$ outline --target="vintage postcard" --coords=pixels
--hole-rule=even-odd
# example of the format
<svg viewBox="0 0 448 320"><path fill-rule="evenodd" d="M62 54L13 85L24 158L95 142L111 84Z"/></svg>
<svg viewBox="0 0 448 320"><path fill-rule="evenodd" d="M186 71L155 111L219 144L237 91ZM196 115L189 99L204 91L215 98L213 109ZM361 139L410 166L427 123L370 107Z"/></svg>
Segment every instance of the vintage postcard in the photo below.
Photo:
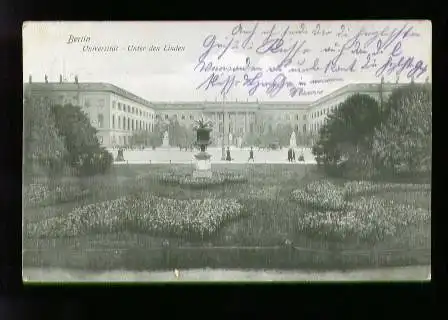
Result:
<svg viewBox="0 0 448 320"><path fill-rule="evenodd" d="M422 20L356 21L69 22L24 22L23 27L23 96L24 109L23 206L23 278L25 282L122 281L352 281L428 280L431 266L431 162L432 147L431 22Z"/></svg>

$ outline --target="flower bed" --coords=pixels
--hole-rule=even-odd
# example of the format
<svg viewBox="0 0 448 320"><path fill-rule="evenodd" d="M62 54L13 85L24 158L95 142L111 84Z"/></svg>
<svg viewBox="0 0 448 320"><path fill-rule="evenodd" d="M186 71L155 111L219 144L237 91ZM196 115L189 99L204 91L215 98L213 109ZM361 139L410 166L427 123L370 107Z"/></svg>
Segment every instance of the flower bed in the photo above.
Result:
<svg viewBox="0 0 448 320"><path fill-rule="evenodd" d="M32 207L41 206L68 201L74 200L85 195L90 191L86 190L83 190L78 184L74 183L69 183L65 182L54 186L50 186L49 184L40 183L32 184L24 187L23 193L24 207Z"/></svg>
<svg viewBox="0 0 448 320"><path fill-rule="evenodd" d="M118 230L134 229L139 231L178 235L194 235L202 237L216 232L221 224L240 215L243 209L242 205L233 199L221 199L209 198L198 200L180 200L158 197L148 194L141 194L136 196L123 197L115 200L102 202L76 208L66 216L60 216L36 223L28 225L28 233L33 237L57 237L74 236L91 232L112 232Z"/></svg>
<svg viewBox="0 0 448 320"><path fill-rule="evenodd" d="M336 210L334 211L342 210L346 207L346 203L344 200L344 194L342 190L338 187L330 182L325 180L321 180L313 182L306 186L304 190L300 189L294 190L291 195L293 200L297 201L302 205L308 208L318 209L325 210Z"/></svg>
<svg viewBox="0 0 448 320"><path fill-rule="evenodd" d="M344 184L344 192L347 197L351 197L360 195L364 195L374 193L381 191L430 191L432 187L428 184L409 184L387 183L374 183L367 181L351 181Z"/></svg>
<svg viewBox="0 0 448 320"><path fill-rule="evenodd" d="M412 206L397 203L392 200L379 200L373 196L365 197L350 202L349 197L384 191L401 191L430 190L428 185L390 184L377 184L364 181L350 182L341 187L324 180L320 180L307 185L303 190L299 189L292 192L292 198L300 203L306 210L299 227L305 231L316 231L321 234L338 238L357 237L362 239L379 240L389 235L394 235L400 228L430 220L429 210Z"/></svg>
<svg viewBox="0 0 448 320"><path fill-rule="evenodd" d="M220 185L226 183L240 183L247 182L247 177L241 174L237 174L228 172L214 172L211 178L192 177L192 174L178 174L173 172L159 175L156 178L158 182L168 184L174 184L186 186L199 187L207 187L215 185Z"/></svg>
<svg viewBox="0 0 448 320"><path fill-rule="evenodd" d="M328 211L324 212L320 211L307 211L304 215L300 222L299 229L308 231L313 230L322 235L327 236L336 237L342 239L349 237L357 237L366 240L380 240L387 236L395 235L399 229L420 222L429 221L430 215L428 210L405 205L397 204L392 201L385 201L372 198L362 198L349 204L346 211Z"/></svg>

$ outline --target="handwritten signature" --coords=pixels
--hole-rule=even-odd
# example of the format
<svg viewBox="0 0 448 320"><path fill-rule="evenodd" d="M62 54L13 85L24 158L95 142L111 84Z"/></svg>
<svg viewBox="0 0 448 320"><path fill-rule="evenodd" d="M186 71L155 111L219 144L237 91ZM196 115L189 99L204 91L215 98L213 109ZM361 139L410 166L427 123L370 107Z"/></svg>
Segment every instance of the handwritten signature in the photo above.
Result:
<svg viewBox="0 0 448 320"><path fill-rule="evenodd" d="M229 74L231 75L211 73L196 89L202 89L206 91L213 88L220 88L220 94L227 95L235 87L241 86L247 89L249 96L253 96L260 88L264 89L266 94L271 98L277 96L282 90L287 89L291 98L297 95L311 95L320 94L324 91L316 90L307 91L304 87L307 83L303 82L295 83L289 80L285 74L279 73L271 80L267 80L263 79L264 75L263 72L259 72L254 75L245 74L239 79L236 74Z"/></svg>

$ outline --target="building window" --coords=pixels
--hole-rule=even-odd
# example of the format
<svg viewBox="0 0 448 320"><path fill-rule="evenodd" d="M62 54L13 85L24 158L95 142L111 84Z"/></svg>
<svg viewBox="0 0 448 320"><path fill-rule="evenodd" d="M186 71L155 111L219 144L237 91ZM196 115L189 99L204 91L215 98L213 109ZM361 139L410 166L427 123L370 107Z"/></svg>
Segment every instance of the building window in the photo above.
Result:
<svg viewBox="0 0 448 320"><path fill-rule="evenodd" d="M298 132L298 125L296 123L295 128L295 132Z"/></svg>
<svg viewBox="0 0 448 320"><path fill-rule="evenodd" d="M121 120L119 115L117 121L118 119L118 129L121 129Z"/></svg>
<svg viewBox="0 0 448 320"><path fill-rule="evenodd" d="M190 120L194 120L194 117L191 113L190 116Z"/></svg>
<svg viewBox="0 0 448 320"><path fill-rule="evenodd" d="M130 113L131 109L130 111L130 107L131 106L127 105L127 112Z"/></svg>
<svg viewBox="0 0 448 320"><path fill-rule="evenodd" d="M116 107L116 102L114 101L112 101L112 109L115 109Z"/></svg>
<svg viewBox="0 0 448 320"><path fill-rule="evenodd" d="M127 130L130 131L131 125L131 120L129 117L127 120Z"/></svg>
<svg viewBox="0 0 448 320"><path fill-rule="evenodd" d="M98 122L98 126L99 128L103 128L104 122L104 118L103 114L98 114L97 120Z"/></svg>
<svg viewBox="0 0 448 320"><path fill-rule="evenodd" d="M299 116L300 115L296 114L296 120L299 120Z"/></svg>
<svg viewBox="0 0 448 320"><path fill-rule="evenodd" d="M126 130L126 117L123 117L123 125L122 126L123 130Z"/></svg>
<svg viewBox="0 0 448 320"><path fill-rule="evenodd" d="M307 114L303 115L303 120L306 120L306 115Z"/></svg>
<svg viewBox="0 0 448 320"><path fill-rule="evenodd" d="M112 115L112 128L115 129L115 115Z"/></svg>
<svg viewBox="0 0 448 320"><path fill-rule="evenodd" d="M153 123L151 123L150 128L151 132L153 132Z"/></svg>
<svg viewBox="0 0 448 320"><path fill-rule="evenodd" d="M185 115L183 113L181 116L182 121L183 120L185 120Z"/></svg>
<svg viewBox="0 0 448 320"><path fill-rule="evenodd" d="M165 115L165 119L167 120L168 119L168 115L166 113Z"/></svg>
<svg viewBox="0 0 448 320"><path fill-rule="evenodd" d="M91 105L90 99L85 99L84 107L85 106L87 108L89 108Z"/></svg>
<svg viewBox="0 0 448 320"><path fill-rule="evenodd" d="M132 119L131 126L131 130L135 130L135 126L134 119Z"/></svg>
<svg viewBox="0 0 448 320"><path fill-rule="evenodd" d="M119 103L118 101L118 110L122 111L120 110L122 110L121 105L120 101Z"/></svg>
<svg viewBox="0 0 448 320"><path fill-rule="evenodd" d="M303 133L306 133L306 124L303 124Z"/></svg>

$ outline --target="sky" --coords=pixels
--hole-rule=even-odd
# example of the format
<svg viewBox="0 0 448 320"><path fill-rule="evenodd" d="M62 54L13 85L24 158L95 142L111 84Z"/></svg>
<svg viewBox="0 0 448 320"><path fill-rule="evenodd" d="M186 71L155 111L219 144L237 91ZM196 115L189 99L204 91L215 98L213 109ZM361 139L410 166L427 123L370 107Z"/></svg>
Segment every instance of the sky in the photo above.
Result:
<svg viewBox="0 0 448 320"><path fill-rule="evenodd" d="M382 75L386 82L395 82L397 77L395 71L401 70L399 82L410 82L409 74L421 75L414 80L422 83L428 76L431 80L431 25L429 21L401 21L275 21L187 22L26 22L23 27L23 79L26 83L30 74L35 82L43 82L46 74L50 82L59 82L59 74L63 74L66 80L72 82L76 74L80 82L107 82L123 88L150 101L211 101L223 99L222 94L223 87L217 83L227 79L235 79L240 82L226 92L225 100L252 101L312 101L349 83L379 83ZM251 66L258 67L259 71L217 72L219 78L213 86L208 80L214 71L200 71L200 67L195 69L201 56L209 47L214 38L214 46L203 60L216 66L245 66L249 57ZM268 86L280 73L292 86L283 85L275 94L270 95L261 83L266 82ZM333 61L338 53L328 50L342 48L345 43L347 48L334 65L334 69L327 73L323 71L328 62ZM275 67L298 47L290 64L281 70L269 72L269 67ZM115 52L87 52L85 47L117 47ZM261 70L262 76L243 86L245 73L251 80ZM273 28L271 39L279 39L269 45L261 46ZM164 51L164 46L183 46L183 51ZM144 51L129 51L129 45L146 47ZM376 59L376 66L364 68L368 59ZM316 59L319 59L319 70L309 70ZM232 46L220 57L224 47L233 38ZM309 81L334 79L325 83L316 84ZM385 70L381 76L375 74L384 64ZM260 87L250 93L256 81L260 81ZM356 58L356 65L349 71L341 71L348 68ZM151 51L150 46L160 46L160 52ZM249 38L250 44L242 49L242 43ZM290 71L295 67L306 69L299 72ZM375 54L379 47L384 47L383 52ZM303 94L296 94L299 87L303 88ZM78 41L68 43L74 36ZM281 37L287 27L288 33Z"/></svg>

